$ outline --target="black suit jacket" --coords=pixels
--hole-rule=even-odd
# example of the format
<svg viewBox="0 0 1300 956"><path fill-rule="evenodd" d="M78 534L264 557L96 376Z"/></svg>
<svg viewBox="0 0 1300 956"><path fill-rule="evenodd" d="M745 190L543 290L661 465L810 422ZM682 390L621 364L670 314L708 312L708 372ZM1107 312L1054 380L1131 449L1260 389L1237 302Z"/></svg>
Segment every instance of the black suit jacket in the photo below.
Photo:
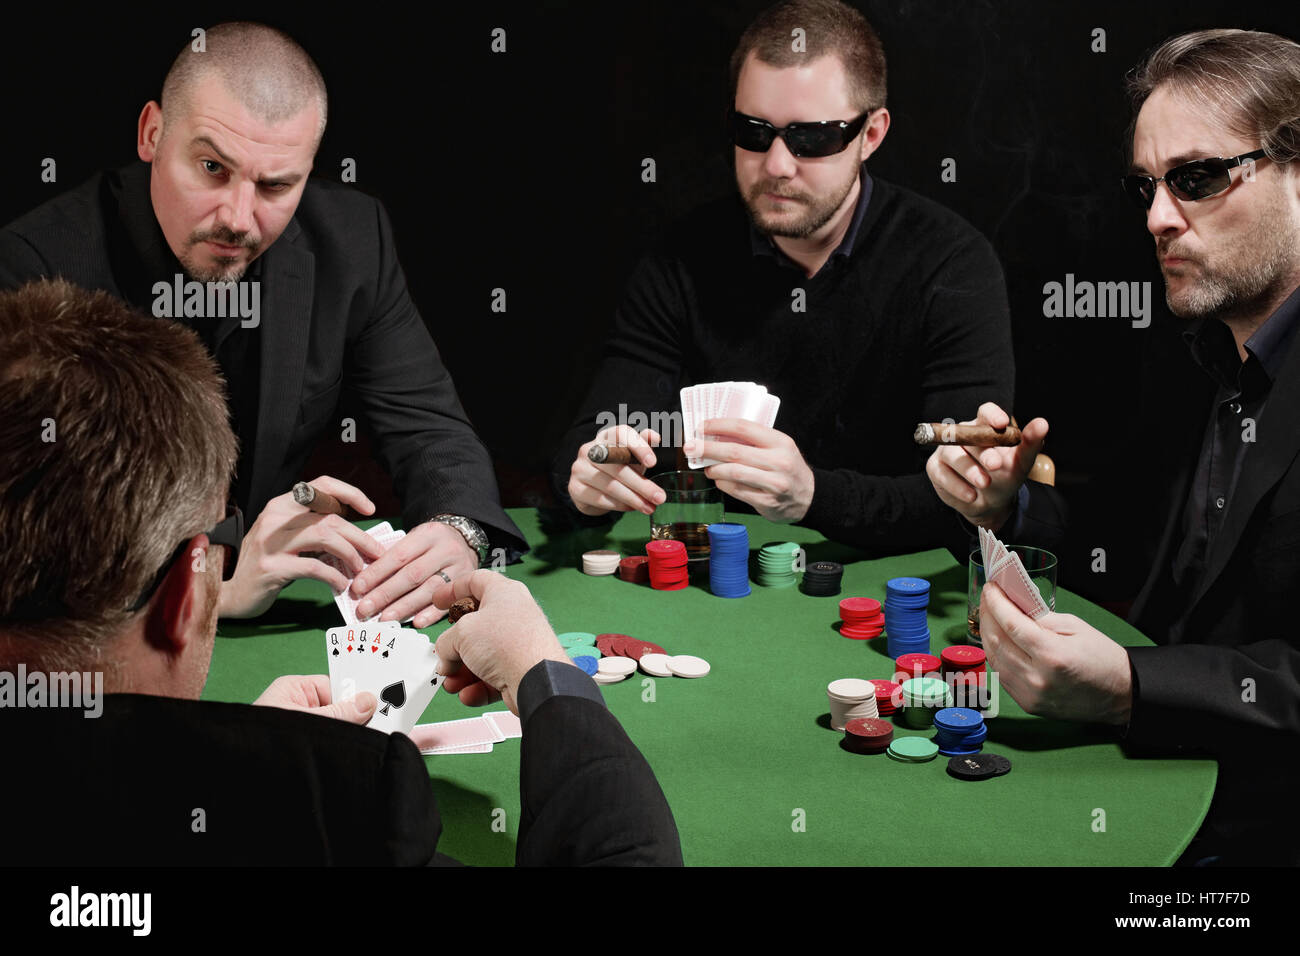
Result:
<svg viewBox="0 0 1300 956"><path fill-rule="evenodd" d="M251 521L271 498L291 489L321 436L340 427L338 408L344 389L353 392L376 438L377 453L395 483L407 529L445 511L478 520L493 543L515 554L528 549L517 528L502 509L489 454L472 428L431 337L407 291L386 212L377 200L343 185L312 179L283 235L260 255L261 313L258 334L261 367L255 382L228 368L230 394L256 389L256 441L240 504ZM61 276L85 288L105 290L152 314L155 281L172 282L182 268L170 251L155 218L149 192L149 165L136 163L115 172L100 174L0 229L0 287L14 287L32 278Z"/></svg>
<svg viewBox="0 0 1300 956"><path fill-rule="evenodd" d="M1207 558L1205 573L1190 601L1190 616L1182 634L1172 638L1170 628L1184 608L1170 573L1180 540L1181 521L1217 386L1195 362L1173 329L1153 339L1145 362L1143 402L1125 446L1101 450L1104 476L1068 504L1057 490L1033 482L1017 543L1038 544L1062 552L1061 584L1087 593L1108 578L1116 581L1106 596L1135 596L1128 620L1159 646L1129 649L1135 697L1125 744L1148 753L1210 753L1221 763L1215 800L1203 829L1202 853L1226 855L1240 862L1300 863L1300 826L1289 787L1283 783L1300 755L1300 632L1295 621L1300 602L1300 335L1293 341L1257 425L1256 442L1247 445L1239 481ZM1105 549L1106 574L1091 572L1096 548Z"/></svg>
<svg viewBox="0 0 1300 956"><path fill-rule="evenodd" d="M3 819L24 823L10 828L1 862L7 865L419 865L454 862L435 853L442 827L425 763L411 740L322 717L275 708L133 695L108 695L101 718L87 720L80 710L0 710L0 752L9 785L0 789ZM672 815L650 768L610 713L592 700L557 695L544 701L529 717L522 740L521 799L517 860L520 865L681 864L680 847ZM196 811L202 811L203 832L195 831Z"/></svg>

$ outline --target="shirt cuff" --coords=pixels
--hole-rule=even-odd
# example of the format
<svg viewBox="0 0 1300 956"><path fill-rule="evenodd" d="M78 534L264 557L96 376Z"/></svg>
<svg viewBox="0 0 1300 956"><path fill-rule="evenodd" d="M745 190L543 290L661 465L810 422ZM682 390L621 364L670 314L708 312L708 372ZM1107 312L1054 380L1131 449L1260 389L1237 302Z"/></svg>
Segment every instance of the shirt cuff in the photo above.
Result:
<svg viewBox="0 0 1300 956"><path fill-rule="evenodd" d="M531 715L542 703L557 695L583 697L605 706L605 702L597 685L584 671L574 665L552 660L542 660L527 672L521 682L516 696L521 724L526 725Z"/></svg>

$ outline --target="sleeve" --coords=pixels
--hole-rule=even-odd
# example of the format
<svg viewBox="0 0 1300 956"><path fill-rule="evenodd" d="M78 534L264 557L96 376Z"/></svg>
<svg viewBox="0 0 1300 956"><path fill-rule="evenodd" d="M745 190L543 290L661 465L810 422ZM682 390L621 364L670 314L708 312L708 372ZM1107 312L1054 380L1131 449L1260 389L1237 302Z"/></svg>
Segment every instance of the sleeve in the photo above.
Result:
<svg viewBox="0 0 1300 956"><path fill-rule="evenodd" d="M649 765L604 704L583 696L555 692L534 705L524 721L520 773L522 815L517 850L518 866L635 865L682 866L679 835L669 805Z"/></svg>
<svg viewBox="0 0 1300 956"><path fill-rule="evenodd" d="M380 244L377 295L370 321L350 345L346 381L358 398L375 437L378 456L392 477L403 504L403 519L408 529L444 512L471 517L483 527L493 547L505 547L511 560L528 548L520 532L502 508L490 457L463 409L452 380L409 294L395 250L391 226L384 208L376 202L377 226Z"/></svg>
<svg viewBox="0 0 1300 956"><path fill-rule="evenodd" d="M663 414L677 410L680 403L679 389L683 374L683 332L686 310L682 270L670 259L654 255L644 257L634 269L615 314L614 326L604 348L601 364L575 421L562 440L552 460L552 486L558 500L564 503L576 524L606 524L607 517L592 519L576 511L567 490L571 467L580 446L591 440L600 429L622 418L637 429L650 426L664 435ZM674 467L673 451L656 451L656 471ZM637 412L647 418L644 427L632 419Z"/></svg>
<svg viewBox="0 0 1300 956"><path fill-rule="evenodd" d="M30 280L51 274L49 266L30 243L10 229L0 229L0 289L15 289Z"/></svg>
<svg viewBox="0 0 1300 956"><path fill-rule="evenodd" d="M1293 751L1300 740L1300 650L1278 638L1235 647L1190 645L1127 648L1134 678L1133 707L1125 743L1144 750L1163 752L1204 751L1227 754L1247 748L1282 746Z"/></svg>
<svg viewBox="0 0 1300 956"><path fill-rule="evenodd" d="M994 401L1004 408L1011 408L1014 394L1014 364L1008 302L1001 266L991 245L979 235L957 246L923 282L922 314L918 318L924 331L920 346L924 351L921 372L921 421L970 420L983 402ZM846 469L814 469L814 499L800 524L815 529L830 539L860 547L874 554L892 554L941 546L952 538L951 514L939 498L923 468L928 450L917 448L916 473L899 476L868 475Z"/></svg>

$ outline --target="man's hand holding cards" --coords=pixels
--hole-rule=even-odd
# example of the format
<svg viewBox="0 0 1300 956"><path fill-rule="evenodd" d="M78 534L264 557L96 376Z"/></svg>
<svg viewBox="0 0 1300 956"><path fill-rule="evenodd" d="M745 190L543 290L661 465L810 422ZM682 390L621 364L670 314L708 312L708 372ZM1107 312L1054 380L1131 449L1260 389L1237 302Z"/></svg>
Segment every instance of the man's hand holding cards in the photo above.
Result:
<svg viewBox="0 0 1300 956"><path fill-rule="evenodd" d="M443 680L438 671L438 657L427 637L417 631L402 628L395 621L329 628L326 634L326 652L329 664L331 694L336 703L345 702L364 692L372 693L377 700L375 711L367 726L389 733L399 731L410 734Z"/></svg>

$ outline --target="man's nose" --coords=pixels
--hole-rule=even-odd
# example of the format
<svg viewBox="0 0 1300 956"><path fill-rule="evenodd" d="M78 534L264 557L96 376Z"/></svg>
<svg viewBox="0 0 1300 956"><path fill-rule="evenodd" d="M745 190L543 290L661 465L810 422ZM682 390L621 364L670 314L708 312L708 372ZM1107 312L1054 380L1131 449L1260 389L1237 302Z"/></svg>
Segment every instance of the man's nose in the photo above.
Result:
<svg viewBox="0 0 1300 956"><path fill-rule="evenodd" d="M256 183L249 181L241 181L233 184L227 195L224 207L223 224L234 233L241 235L252 231L253 226L256 197Z"/></svg>
<svg viewBox="0 0 1300 956"><path fill-rule="evenodd" d="M1150 233L1157 237L1164 235L1172 230L1180 232L1187 228L1187 223L1182 213L1179 201L1173 196L1165 182L1157 183L1152 204L1148 211L1147 226Z"/></svg>
<svg viewBox="0 0 1300 956"><path fill-rule="evenodd" d="M779 179L789 179L794 177L797 172L797 161L786 146L784 139L778 136L774 139L765 156L764 163L764 171L770 178Z"/></svg>

